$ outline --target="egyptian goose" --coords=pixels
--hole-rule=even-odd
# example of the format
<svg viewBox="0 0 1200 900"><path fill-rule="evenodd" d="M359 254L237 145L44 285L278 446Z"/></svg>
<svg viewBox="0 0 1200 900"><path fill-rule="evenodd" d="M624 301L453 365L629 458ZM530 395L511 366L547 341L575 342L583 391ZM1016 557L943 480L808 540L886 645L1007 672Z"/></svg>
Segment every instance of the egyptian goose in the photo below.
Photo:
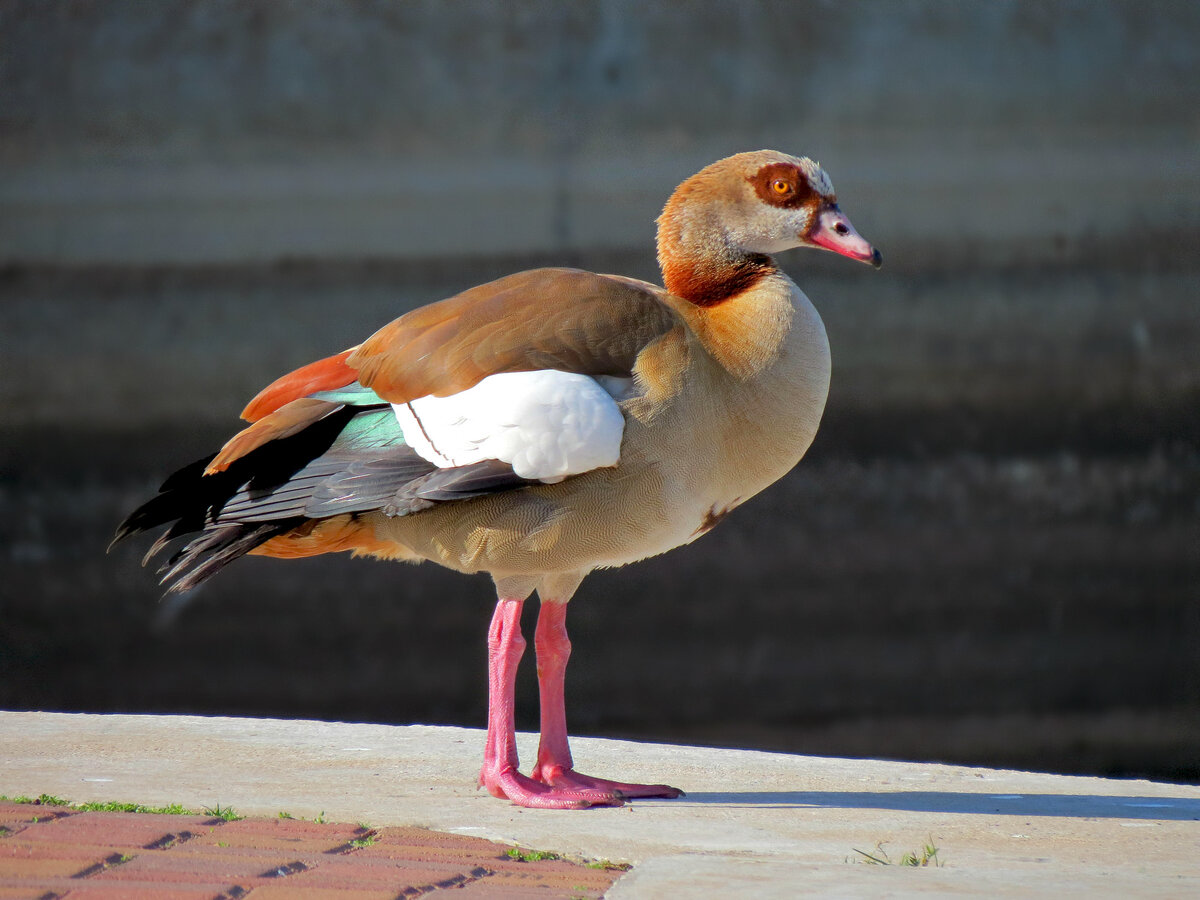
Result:
<svg viewBox="0 0 1200 900"><path fill-rule="evenodd" d="M488 635L490 713L480 785L521 806L553 809L622 804L627 797L678 797L675 787L614 782L575 772L568 744L562 683L570 648L565 622L567 604L587 572L640 560L691 542L794 466L813 441L827 396L831 363L825 330L812 304L769 255L792 247L817 246L878 267L882 258L840 211L830 179L817 163L771 150L734 155L706 167L676 188L658 221L657 251L665 288L630 278L569 269L522 271L403 315L354 348L286 374L255 397L242 414L251 423L213 456L178 471L119 527L115 540L162 525L170 526L146 555L149 560L176 536L199 532L162 567L171 591L189 590L244 553L290 558L340 551L406 561L430 560L464 573L490 572L499 597ZM541 742L531 777L520 774L514 735L514 683L525 644L519 623L523 603L536 589L541 602L535 637L541 712Z"/></svg>

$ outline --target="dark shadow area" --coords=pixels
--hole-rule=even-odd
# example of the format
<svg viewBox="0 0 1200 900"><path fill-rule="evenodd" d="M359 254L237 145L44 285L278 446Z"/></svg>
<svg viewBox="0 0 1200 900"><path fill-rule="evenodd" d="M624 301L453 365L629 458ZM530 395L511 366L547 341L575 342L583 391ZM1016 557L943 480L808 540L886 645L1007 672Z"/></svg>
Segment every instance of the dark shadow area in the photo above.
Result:
<svg viewBox="0 0 1200 900"><path fill-rule="evenodd" d="M834 278L820 268L803 282L818 297L839 359L826 422L808 459L700 541L658 559L589 577L571 607L570 723L575 733L837 756L925 760L1062 772L1196 781L1200 756L1200 457L1195 416L1122 432L1110 427L1170 406L1110 391L1104 404L1086 400L1111 357L1111 341L1048 334L1033 309L1006 330L973 333L988 355L926 358L890 332L892 320L870 329L858 322L868 304L929 322L954 316L961 296L987 283L979 273L906 278L919 307L905 312L893 286L853 272ZM241 403L278 372L346 345L393 313L534 260L496 260L445 273L435 267L315 265L166 273L42 271L0 280L0 301L20 328L16 370L30 399L61 378L54 421L9 427L0 455L0 704L13 709L257 715L387 723L484 724L486 702L484 641L493 599L490 582L438 569L333 556L293 561L245 558L180 602L163 603L153 572L138 567L148 540L104 550L117 523L174 469L211 451L233 430ZM1182 345L1197 335L1175 312L1191 300L1184 271L1148 269L1138 276L1141 315ZM291 316L272 326L280 357L254 356L259 337L229 322L266 321L285 299ZM533 664L528 658L519 685L521 728L536 728ZM1048 344L1044 365L1024 377L1011 376L1031 333ZM1092 274L1063 268L1052 285L1056 296L1086 295ZM906 392L917 413L872 399L879 390ZM1030 279L1006 268L992 273L994 290ZM626 260L584 258L588 267L637 269ZM1127 278L1113 274L1107 304L1116 304ZM1186 371L1182 356L1163 358L1163 373ZM872 365L885 345L898 358L880 370ZM41 328L51 311L72 330ZM171 335L168 343L129 339L133 334ZM330 319L330 303L354 315ZM50 374L38 360L59 360Z"/></svg>
<svg viewBox="0 0 1200 900"><path fill-rule="evenodd" d="M778 260L821 312L832 348L833 377L822 427L806 460L696 543L645 563L590 575L571 604L567 708L573 733L833 756L939 761L1069 773L1200 781L1200 175L1194 127L1200 103L1200 4L1183 0L1073 4L738 0L676 4L363 0L352 4L111 0L105 3L0 3L0 708L67 711L204 714L483 726L486 714L485 636L494 599L488 578L339 556L291 561L243 558L183 602L163 604L154 573L138 567L149 540L105 550L116 525L178 468L213 451L236 429L243 404L281 374L354 345L406 311L523 268L565 264L657 281L653 220L679 180L725 154L768 146L822 160L853 223L885 256L879 271L815 250L788 251ZM537 727L532 652L518 680L519 727ZM819 795L785 794L773 803L824 802Z"/></svg>
<svg viewBox="0 0 1200 900"><path fill-rule="evenodd" d="M917 812L1038 817L1094 818L1180 821L1200 820L1200 801L1190 798L1049 794L995 795L980 793L921 791L899 791L895 792L753 792L689 793L686 798L671 802L729 806L768 806L786 808L870 809Z"/></svg>

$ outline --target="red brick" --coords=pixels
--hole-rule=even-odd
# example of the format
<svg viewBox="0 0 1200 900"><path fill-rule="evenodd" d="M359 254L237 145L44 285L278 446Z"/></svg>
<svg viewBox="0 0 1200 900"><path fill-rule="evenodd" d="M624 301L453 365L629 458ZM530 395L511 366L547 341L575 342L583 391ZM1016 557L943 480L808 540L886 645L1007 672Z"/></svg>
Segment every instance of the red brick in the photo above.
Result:
<svg viewBox="0 0 1200 900"><path fill-rule="evenodd" d="M481 839L440 833L416 828L385 828L379 830L375 843L358 851L374 857L402 860L435 861L470 859L488 863L507 859L508 846Z"/></svg>
<svg viewBox="0 0 1200 900"><path fill-rule="evenodd" d="M326 854L312 851L297 852L295 848L261 848L253 846L223 846L203 844L197 841L189 841L174 846L167 851L147 851L182 859L208 860L225 858L232 859L246 859L271 860L281 863L297 859L317 858Z"/></svg>
<svg viewBox="0 0 1200 900"><path fill-rule="evenodd" d="M407 887L415 887L463 880L471 872L471 868L449 864L441 865L420 864L416 865L401 865L389 860L372 860L356 858L357 853L346 857L328 857L318 861L308 870L288 877L288 882L304 887L349 889L359 885L374 888L392 887L394 896Z"/></svg>
<svg viewBox="0 0 1200 900"><path fill-rule="evenodd" d="M63 896L69 888L65 887L55 890L55 882L44 882L40 881L35 885L25 882L6 882L0 878L0 900L31 900L31 898L43 896L49 891Z"/></svg>
<svg viewBox="0 0 1200 900"><path fill-rule="evenodd" d="M220 831L223 835L246 834L269 834L281 839L316 840L327 840L333 835L332 841L346 841L364 830L361 826L342 823L320 823L299 819L275 818L259 818L242 819L224 824Z"/></svg>
<svg viewBox="0 0 1200 900"><path fill-rule="evenodd" d="M398 863L445 864L465 865L468 869L482 866L497 872L509 872L521 877L526 877L532 872L541 869L552 871L554 867L565 866L570 869L583 868L577 864L565 861L547 860L523 862L508 856L509 846L484 841L478 843L469 852L449 846L436 846L431 843L415 846L405 843L390 843L382 842L355 852L370 858L382 858L392 860Z"/></svg>
<svg viewBox="0 0 1200 900"><path fill-rule="evenodd" d="M578 884L583 895L601 896L623 872L618 870L590 869L583 865L565 860L541 860L521 861L508 856L510 847L483 839L442 833L416 828L390 828L381 830L377 843L356 853L369 857L381 857L399 862L416 861L426 864L433 862L446 863L455 861L469 869L483 866L495 873L479 883L508 891L531 889L545 890L545 885L554 884L569 892ZM483 888L468 885L463 888L477 891Z"/></svg>
<svg viewBox="0 0 1200 900"><path fill-rule="evenodd" d="M393 890L305 888L287 884L257 886L253 893L254 900L269 900L274 897L283 900L395 900L397 892Z"/></svg>
<svg viewBox="0 0 1200 900"><path fill-rule="evenodd" d="M56 809L63 809L63 807L52 807L31 803L17 803L7 800L0 800L0 821L13 817L20 818L35 814L37 810Z"/></svg>
<svg viewBox="0 0 1200 900"><path fill-rule="evenodd" d="M606 874L601 884L585 876L565 877L547 877L544 873L535 877L520 877L507 873L497 873L496 875L467 884L456 892L456 896L484 898L488 900L518 900L522 898L576 897L591 900L600 900L616 880L611 873Z"/></svg>
<svg viewBox="0 0 1200 900"><path fill-rule="evenodd" d="M29 886L21 887L15 887L9 888L0 883L0 900L29 900L31 895Z"/></svg>
<svg viewBox="0 0 1200 900"><path fill-rule="evenodd" d="M508 861L503 852L507 849L501 846L486 854L458 851L448 848L413 847L392 844L394 845L375 845L362 848L353 852L368 858L395 861L399 863L423 863L464 865L469 862L471 866L484 865L492 867Z"/></svg>
<svg viewBox="0 0 1200 900"><path fill-rule="evenodd" d="M24 825L36 814L32 811L41 808L27 804L17 804L5 801L0 801L0 824L12 831Z"/></svg>
<svg viewBox="0 0 1200 900"><path fill-rule="evenodd" d="M462 851L489 854L498 848L502 851L507 850L507 846L483 838L439 832L424 828L409 827L390 827L379 830L379 844L396 844L413 847L450 848Z"/></svg>
<svg viewBox="0 0 1200 900"><path fill-rule="evenodd" d="M106 846L125 851L141 848L160 839L168 834L184 831L197 832L206 827L208 818L130 813L83 812L25 827L20 836L23 840L38 841L70 842L79 845Z"/></svg>
<svg viewBox="0 0 1200 900"><path fill-rule="evenodd" d="M96 884L89 882L76 882L69 887L69 900L198 900L203 897L209 900L218 894L210 888L205 886L174 886L167 888L154 883L112 885Z"/></svg>
<svg viewBox="0 0 1200 900"><path fill-rule="evenodd" d="M370 900L401 895L407 888L447 885L475 896L509 898L575 896L599 898L622 873L587 868L562 860L520 862L507 856L508 847L479 838L445 834L418 828L383 828L372 833L372 845L335 852L364 835L361 827L348 824L319 824L302 820L257 818L228 823L210 818L123 813L71 813L60 808L0 804L0 816L7 815L21 830L0 841L0 898L36 896L47 891L100 900L110 898L186 900L216 896L238 886L260 897L287 897L299 900ZM129 861L99 869L85 879L69 878L118 854L130 855ZM268 873L298 862L306 868L275 878ZM62 818L22 826L40 812L42 816L52 812ZM164 843L163 837L187 832L192 838Z"/></svg>
<svg viewBox="0 0 1200 900"><path fill-rule="evenodd" d="M8 858L0 859L0 879L35 879L53 877L70 877L83 870L104 857L92 856L83 860L44 855L30 858Z"/></svg>
<svg viewBox="0 0 1200 900"><path fill-rule="evenodd" d="M10 860L31 859L47 859L74 860L80 870L111 855L111 851L104 847L90 846L81 846L69 843L48 842L44 841L30 842L24 840L19 836L0 840L0 876L6 872L6 862Z"/></svg>
<svg viewBox="0 0 1200 900"><path fill-rule="evenodd" d="M61 807L49 807L40 805L26 804L0 803L0 824L13 833L17 832L33 824L35 819L41 822L45 822L71 815L70 811Z"/></svg>
<svg viewBox="0 0 1200 900"><path fill-rule="evenodd" d="M321 825L290 820L255 819L233 822L197 835L193 846L217 846L251 848L283 853L325 853L341 847L366 833L355 825Z"/></svg>
<svg viewBox="0 0 1200 900"><path fill-rule="evenodd" d="M115 881L144 881L151 880L175 883L184 883L190 880L207 884L230 885L256 879L265 873L291 862L291 858L276 855L236 853L185 854L169 851L144 851L122 865L112 867L94 876L92 880Z"/></svg>

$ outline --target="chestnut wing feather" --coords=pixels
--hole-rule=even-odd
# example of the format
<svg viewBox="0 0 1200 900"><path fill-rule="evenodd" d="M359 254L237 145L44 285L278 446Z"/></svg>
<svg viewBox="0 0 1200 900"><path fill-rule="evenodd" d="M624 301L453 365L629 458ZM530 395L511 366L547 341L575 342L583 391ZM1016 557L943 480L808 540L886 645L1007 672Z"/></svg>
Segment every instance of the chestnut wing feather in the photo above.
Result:
<svg viewBox="0 0 1200 900"><path fill-rule="evenodd" d="M406 314L378 331L350 354L345 363L358 372L358 381L391 403L403 403L428 395L446 397L471 387L490 374L551 369L587 375L630 376L640 351L679 323L678 315L661 299L666 292L636 280L569 269L536 269L508 276Z"/></svg>

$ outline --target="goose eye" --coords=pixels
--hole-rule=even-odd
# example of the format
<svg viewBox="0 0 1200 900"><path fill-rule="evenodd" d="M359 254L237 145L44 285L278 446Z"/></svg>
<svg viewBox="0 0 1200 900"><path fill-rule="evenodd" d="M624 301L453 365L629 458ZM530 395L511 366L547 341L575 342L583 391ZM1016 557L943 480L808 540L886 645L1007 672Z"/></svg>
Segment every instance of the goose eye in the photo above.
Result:
<svg viewBox="0 0 1200 900"><path fill-rule="evenodd" d="M782 196L792 191L791 183L783 179L777 179L773 181L771 186L773 191L777 194Z"/></svg>

